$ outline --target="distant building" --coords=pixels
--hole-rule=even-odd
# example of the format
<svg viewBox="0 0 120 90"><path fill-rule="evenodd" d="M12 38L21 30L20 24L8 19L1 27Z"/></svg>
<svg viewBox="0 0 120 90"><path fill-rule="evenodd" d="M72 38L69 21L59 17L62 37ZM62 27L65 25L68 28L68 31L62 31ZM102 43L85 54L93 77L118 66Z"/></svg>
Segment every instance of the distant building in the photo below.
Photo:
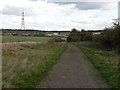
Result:
<svg viewBox="0 0 120 90"><path fill-rule="evenodd" d="M93 32L93 35L100 34L102 33L100 32Z"/></svg>
<svg viewBox="0 0 120 90"><path fill-rule="evenodd" d="M45 36L50 36L50 37L54 36L63 37L68 37L70 33L70 31L48 31L50 32L45 32Z"/></svg>
<svg viewBox="0 0 120 90"><path fill-rule="evenodd" d="M58 33L53 33L54 36L58 36Z"/></svg>
<svg viewBox="0 0 120 90"><path fill-rule="evenodd" d="M91 29L91 31L93 34L94 35L100 34L104 31L102 30L98 30L92 31Z"/></svg>

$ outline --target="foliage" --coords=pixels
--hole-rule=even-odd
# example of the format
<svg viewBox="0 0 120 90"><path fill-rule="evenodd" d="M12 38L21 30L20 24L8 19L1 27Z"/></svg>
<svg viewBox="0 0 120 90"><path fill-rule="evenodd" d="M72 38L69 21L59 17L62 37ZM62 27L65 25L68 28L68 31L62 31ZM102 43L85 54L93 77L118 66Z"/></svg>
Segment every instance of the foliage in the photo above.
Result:
<svg viewBox="0 0 120 90"><path fill-rule="evenodd" d="M67 39L68 42L73 42L86 41L91 41L92 40L92 36L93 36L92 32L83 30L79 31L73 28L71 32L70 33L70 34Z"/></svg>
<svg viewBox="0 0 120 90"><path fill-rule="evenodd" d="M80 35L81 39L79 40L84 41L91 41L93 36L92 32L83 30L81 30Z"/></svg>
<svg viewBox="0 0 120 90"><path fill-rule="evenodd" d="M38 44L34 45L28 44L30 45L26 44L28 45L7 45L3 46L2 57L3 60L2 65L3 63L2 69L3 69L2 73L3 77L2 78L2 82L3 88L34 88L47 73L57 61L62 53L63 53L67 46L66 44L51 45L47 44Z"/></svg>
<svg viewBox="0 0 120 90"><path fill-rule="evenodd" d="M117 59L120 55L118 57L118 55L116 51L107 51L103 49L101 49L102 45L100 48L94 44L96 43L91 44L93 43L91 42L86 43L88 42L83 43L85 42L80 42L80 44L76 43L78 44L74 44L76 45L81 49L84 54L88 57L95 67L95 68L99 70L102 76L105 78L109 85L110 85L114 88L118 88L119 87L118 84L119 73L118 69L119 69L118 63L118 59ZM93 48L92 46L93 44Z"/></svg>
<svg viewBox="0 0 120 90"><path fill-rule="evenodd" d="M120 42L120 28L119 27L115 27L113 28L105 28L103 32L99 35L96 35L93 37L93 41L98 42L99 42L108 48L117 48L119 52L120 50L119 46L120 48L119 40Z"/></svg>
<svg viewBox="0 0 120 90"><path fill-rule="evenodd" d="M70 42L75 42L80 41L80 37L79 36L80 32L77 30L73 28L68 37L67 36L67 41Z"/></svg>
<svg viewBox="0 0 120 90"><path fill-rule="evenodd" d="M65 41L64 38L59 37L55 36L53 37L51 37L48 42L49 43L54 44L52 43L64 42Z"/></svg>

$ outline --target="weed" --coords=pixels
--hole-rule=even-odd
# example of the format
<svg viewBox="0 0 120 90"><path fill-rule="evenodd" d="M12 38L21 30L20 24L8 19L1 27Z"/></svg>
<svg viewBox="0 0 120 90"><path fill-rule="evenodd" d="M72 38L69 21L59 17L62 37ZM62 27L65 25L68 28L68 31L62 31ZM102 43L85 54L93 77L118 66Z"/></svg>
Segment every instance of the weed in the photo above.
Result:
<svg viewBox="0 0 120 90"><path fill-rule="evenodd" d="M39 44L33 45L29 44L31 45L19 45L9 46L3 47L3 73L2 71L3 77L2 76L3 84L3 88L32 88L36 86L40 81L48 72L57 61L61 55L64 51L67 46L66 44L55 45Z"/></svg>
<svg viewBox="0 0 120 90"><path fill-rule="evenodd" d="M110 50L112 51L105 50L102 48L98 48L97 46L93 47L92 48L92 44L90 45L85 45L85 44L84 42L84 46L76 43L75 45L79 47L84 54L88 57L95 67L95 68L99 70L102 76L105 78L109 85L110 85L114 88L118 88L119 87L118 84L118 79L119 75L118 68L118 58L117 60L118 54L117 55L116 51Z"/></svg>

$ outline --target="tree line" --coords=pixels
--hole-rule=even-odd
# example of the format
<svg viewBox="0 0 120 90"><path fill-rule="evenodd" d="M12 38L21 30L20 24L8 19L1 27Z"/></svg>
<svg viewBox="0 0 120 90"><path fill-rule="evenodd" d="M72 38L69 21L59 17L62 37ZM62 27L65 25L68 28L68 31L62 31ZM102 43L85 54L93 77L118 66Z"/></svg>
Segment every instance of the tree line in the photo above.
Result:
<svg viewBox="0 0 120 90"><path fill-rule="evenodd" d="M71 34L67 37L67 41L69 42L73 42L88 41L92 41L100 43L106 47L109 48L118 48L118 53L120 50L120 42L119 44L120 40L120 25L116 24L113 25L113 26L109 28L105 28L100 34L92 35L94 34L90 31L80 30L82 31L76 30L74 27L72 30L70 33Z"/></svg>
<svg viewBox="0 0 120 90"><path fill-rule="evenodd" d="M93 33L91 31L87 31L83 30L80 31L74 28L73 28L68 37L67 38L68 43L69 42L73 42L86 41L91 41L93 36Z"/></svg>

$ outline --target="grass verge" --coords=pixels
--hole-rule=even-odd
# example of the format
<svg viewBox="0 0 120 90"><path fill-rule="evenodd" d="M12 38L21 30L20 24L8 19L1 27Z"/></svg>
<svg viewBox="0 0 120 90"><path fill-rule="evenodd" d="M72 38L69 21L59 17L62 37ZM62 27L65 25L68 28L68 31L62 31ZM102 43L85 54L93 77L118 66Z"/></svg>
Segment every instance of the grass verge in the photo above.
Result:
<svg viewBox="0 0 120 90"><path fill-rule="evenodd" d="M104 49L94 45L94 47L92 47L92 44L90 45L89 46L87 42L86 45L84 41L83 44L84 42L83 46L81 41L81 44L76 43L78 44L74 44L79 47L84 54L88 57L91 62L92 62L96 69L98 69L103 77L105 78L109 85L110 85L114 88L118 88L119 87L118 83L119 83L118 77L119 79L119 72L118 67L119 69L118 64L118 58L120 55L119 56L117 52L112 50L113 51L108 51Z"/></svg>
<svg viewBox="0 0 120 90"><path fill-rule="evenodd" d="M2 54L3 52L3 67L2 65L3 71L2 73L3 75L2 79L3 83L3 88L34 88L40 81L48 72L51 68L57 61L66 48L68 46L65 44L50 45L46 44L38 44L34 45L21 45L7 46L3 47Z"/></svg>

